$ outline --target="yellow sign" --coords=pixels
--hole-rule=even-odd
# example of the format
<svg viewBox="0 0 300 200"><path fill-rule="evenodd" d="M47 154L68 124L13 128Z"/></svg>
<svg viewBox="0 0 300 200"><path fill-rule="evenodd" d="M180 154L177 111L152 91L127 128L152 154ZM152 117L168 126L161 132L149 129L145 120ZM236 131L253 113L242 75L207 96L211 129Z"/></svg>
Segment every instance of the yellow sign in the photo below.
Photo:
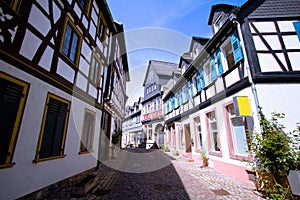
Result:
<svg viewBox="0 0 300 200"><path fill-rule="evenodd" d="M233 98L235 111L236 112L236 116L252 116L250 106L249 100L247 96L237 96Z"/></svg>

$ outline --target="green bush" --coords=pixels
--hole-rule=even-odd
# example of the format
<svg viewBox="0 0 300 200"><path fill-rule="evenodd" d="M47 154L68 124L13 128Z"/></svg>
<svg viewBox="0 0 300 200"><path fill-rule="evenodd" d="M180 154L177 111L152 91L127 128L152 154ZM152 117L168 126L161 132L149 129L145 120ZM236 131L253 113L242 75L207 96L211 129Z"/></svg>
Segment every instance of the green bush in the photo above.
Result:
<svg viewBox="0 0 300 200"><path fill-rule="evenodd" d="M296 169L299 161L295 149L292 148L292 141L284 131L285 127L278 121L286 116L282 113L273 112L271 120L267 120L265 116L260 109L259 113L261 118L260 124L262 131L261 133L252 133L251 148L253 154L256 161L256 167L253 168L258 172L257 183L257 189L272 199L286 199L287 197L290 199L294 198L291 193L286 177L289 171L289 170Z"/></svg>

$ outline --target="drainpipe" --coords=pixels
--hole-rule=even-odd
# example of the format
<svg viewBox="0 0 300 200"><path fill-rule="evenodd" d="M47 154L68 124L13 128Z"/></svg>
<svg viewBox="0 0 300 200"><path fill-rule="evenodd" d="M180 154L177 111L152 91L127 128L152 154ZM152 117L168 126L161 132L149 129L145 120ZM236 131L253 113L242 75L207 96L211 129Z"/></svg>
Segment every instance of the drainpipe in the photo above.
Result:
<svg viewBox="0 0 300 200"><path fill-rule="evenodd" d="M260 106L257 93L256 87L253 81L250 69L246 52L245 48L244 43L243 35L242 35L240 22L236 19L236 17L235 15L232 19L232 22L237 24L237 27L238 33L240 37L242 50L244 57L244 62L248 78L253 95L255 103L257 114L257 116L260 123L261 119L261 118L259 114L259 110Z"/></svg>

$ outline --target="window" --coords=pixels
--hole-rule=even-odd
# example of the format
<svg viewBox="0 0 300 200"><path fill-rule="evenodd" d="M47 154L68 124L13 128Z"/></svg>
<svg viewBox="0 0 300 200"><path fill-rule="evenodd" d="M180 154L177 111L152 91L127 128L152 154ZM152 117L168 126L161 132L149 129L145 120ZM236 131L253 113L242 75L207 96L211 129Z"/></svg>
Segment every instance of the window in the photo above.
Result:
<svg viewBox="0 0 300 200"><path fill-rule="evenodd" d="M98 33L99 39L103 42L105 41L106 37L106 33L107 25L105 20L102 14L102 12L100 15L98 29Z"/></svg>
<svg viewBox="0 0 300 200"><path fill-rule="evenodd" d="M187 101L186 92L186 87L185 85L182 89L182 103L185 103Z"/></svg>
<svg viewBox="0 0 300 200"><path fill-rule="evenodd" d="M153 136L152 135L152 125L148 125L148 140L152 140Z"/></svg>
<svg viewBox="0 0 300 200"><path fill-rule="evenodd" d="M194 120L195 127L195 131L198 139L198 148L201 149L203 148L202 138L202 134L200 121L200 117L196 117Z"/></svg>
<svg viewBox="0 0 300 200"><path fill-rule="evenodd" d="M82 134L80 146L80 153L87 153L92 151L93 147L94 130L95 126L95 114L94 112L87 109L85 111L84 117Z"/></svg>
<svg viewBox="0 0 300 200"><path fill-rule="evenodd" d="M100 78L102 70L102 66L100 61L99 61L94 57L92 57L92 60L90 70L90 80L95 84L98 86L100 86Z"/></svg>
<svg viewBox="0 0 300 200"><path fill-rule="evenodd" d="M72 25L69 19L67 19L64 31L63 41L61 49L62 53L68 58L76 65L78 64L79 52L81 44L81 36L73 24Z"/></svg>
<svg viewBox="0 0 300 200"><path fill-rule="evenodd" d="M210 75L209 79L211 83L212 82L217 78L216 68L215 64L215 60L214 56L212 56L210 62Z"/></svg>
<svg viewBox="0 0 300 200"><path fill-rule="evenodd" d="M205 76L204 78L206 83L209 84L211 81L211 75L210 66L210 62L208 63L204 66L204 70Z"/></svg>
<svg viewBox="0 0 300 200"><path fill-rule="evenodd" d="M157 109L157 99L154 99L153 102L154 107L154 111L158 110Z"/></svg>
<svg viewBox="0 0 300 200"><path fill-rule="evenodd" d="M14 11L18 12L21 4L22 0L4 0L5 3L11 7Z"/></svg>
<svg viewBox="0 0 300 200"><path fill-rule="evenodd" d="M249 149L248 147L247 140L247 136L245 126L245 117L237 117L235 113L233 104L230 105L226 107L227 110L229 123L230 127L231 137L233 148L233 152L231 152L235 155L248 156Z"/></svg>
<svg viewBox="0 0 300 200"><path fill-rule="evenodd" d="M88 16L89 10L90 5L88 4L92 1L84 0L78 0L78 2L81 7Z"/></svg>
<svg viewBox="0 0 300 200"><path fill-rule="evenodd" d="M215 111L214 111L207 114L208 121L209 131L211 142L211 150L214 151L220 151L219 135L217 127L217 123L215 113Z"/></svg>
<svg viewBox="0 0 300 200"><path fill-rule="evenodd" d="M227 42L223 47L224 55L226 59L228 68L229 69L233 67L235 63L234 62L234 58L230 42Z"/></svg>
<svg viewBox="0 0 300 200"><path fill-rule="evenodd" d="M8 167L12 166L12 162L13 156L18 134L18 131L21 123L22 115L24 108L29 86L28 84L24 82L9 76L3 73L0 73L0 122L1 120L0 127L1 132L0 137L0 168L4 167Z"/></svg>
<svg viewBox="0 0 300 200"><path fill-rule="evenodd" d="M224 20L222 17L222 15L220 15L217 19L214 25L215 27L215 33L219 31L217 30L221 30L220 29L223 25L225 21Z"/></svg>
<svg viewBox="0 0 300 200"><path fill-rule="evenodd" d="M67 125L69 114L70 106L70 102L66 100L54 95L49 93L47 97L46 102L43 119L41 127L41 131L38 144L36 156L35 161L42 161L57 158L64 157L64 151L65 141L67 129Z"/></svg>

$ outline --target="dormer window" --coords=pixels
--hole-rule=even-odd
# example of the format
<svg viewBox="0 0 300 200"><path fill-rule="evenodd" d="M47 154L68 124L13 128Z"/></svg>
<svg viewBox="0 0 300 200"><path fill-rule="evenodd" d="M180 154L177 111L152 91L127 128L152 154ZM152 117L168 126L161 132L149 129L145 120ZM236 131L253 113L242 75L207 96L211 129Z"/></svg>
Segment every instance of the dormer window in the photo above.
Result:
<svg viewBox="0 0 300 200"><path fill-rule="evenodd" d="M214 32L217 33L221 28L225 22L225 20L222 16L221 14L217 19L215 23L214 24Z"/></svg>

